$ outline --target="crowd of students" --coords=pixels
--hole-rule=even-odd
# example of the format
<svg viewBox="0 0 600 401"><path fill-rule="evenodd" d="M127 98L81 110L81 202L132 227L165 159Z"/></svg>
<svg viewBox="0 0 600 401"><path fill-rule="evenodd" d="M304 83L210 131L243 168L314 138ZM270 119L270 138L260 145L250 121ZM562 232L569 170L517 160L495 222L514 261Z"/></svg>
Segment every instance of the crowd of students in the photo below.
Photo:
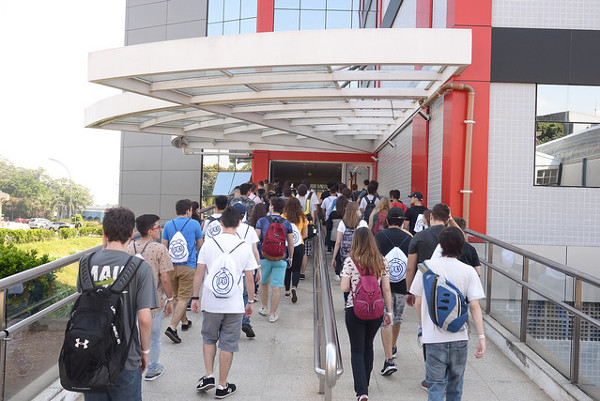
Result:
<svg viewBox="0 0 600 401"><path fill-rule="evenodd" d="M439 275L454 281L470 302L470 308L480 340L477 357L481 357L485 351L485 340L477 300L484 296L477 275L480 269L476 251L465 242L463 219L452 218L446 205L438 204L429 211L423 205L423 195L419 192L410 193L410 207L401 202L399 190L391 190L388 198L378 195L378 182L365 180L363 189L333 182L318 196L308 181L293 185L274 182L244 183L235 189L233 197L216 196L214 212L203 220L199 217L199 204L186 199L179 200L175 206L177 217L165 223L161 233L160 216L145 214L135 219L136 227L142 238L134 242L124 234L111 238L110 226L127 220L126 230L132 234L132 214L123 208L112 209L105 220L105 244L116 244L113 248L146 259L142 271L151 270L154 282L152 297L144 287L144 304L129 303L127 312L131 319L140 318L139 332L131 334L138 339L139 349L131 352L125 369L140 366L128 373L146 380L155 380L164 373L160 357L163 318L172 318L164 334L174 343L182 343L178 330L188 331L193 323L185 311L203 312L202 329L205 372L196 385L197 391L204 392L216 387L215 397L224 398L238 391L234 383L228 382L228 373L242 333L249 337L256 336L250 320L254 312L253 303L261 302L257 312L273 324L279 320L278 309L282 295L295 304L300 298L300 281L306 278L307 257L312 253L312 237L318 224L324 228L327 253L331 255L331 266L344 294L346 325L351 346L351 362L357 400L368 400L369 381L374 362L373 342L380 327L385 358L380 374L390 375L398 370L395 360L398 348L397 343L405 305L416 306L422 329L427 375L421 386L428 390L430 400L442 399L446 391L448 399L461 399L467 334L466 328L449 336L429 321L427 302L417 267L418 263L437 257L443 262L430 263ZM117 383L105 394L108 398L86 394L86 399L119 399L120 394L127 394L128 399L142 399L138 384L134 393ZM368 313L361 309L366 303L360 290L370 279L380 291ZM213 373L218 344L220 370L218 380ZM456 347L460 352L460 361L447 357ZM101 251L97 260L104 260L107 256ZM150 311L151 321L141 309ZM446 349L438 344L450 344Z"/></svg>

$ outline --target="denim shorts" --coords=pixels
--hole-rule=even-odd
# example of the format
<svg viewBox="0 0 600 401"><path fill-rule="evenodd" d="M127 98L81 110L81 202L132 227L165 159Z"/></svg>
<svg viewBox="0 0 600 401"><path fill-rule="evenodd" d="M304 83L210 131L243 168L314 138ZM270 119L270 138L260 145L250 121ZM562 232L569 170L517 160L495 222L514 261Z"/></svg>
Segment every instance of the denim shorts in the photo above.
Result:
<svg viewBox="0 0 600 401"><path fill-rule="evenodd" d="M287 263L285 259L276 261L272 261L265 259L261 259L261 284L268 284L270 279L271 287L284 287L284 283L285 273L287 267Z"/></svg>
<svg viewBox="0 0 600 401"><path fill-rule="evenodd" d="M118 377L117 381L107 393L84 393L84 401L142 401L141 388L142 374L141 376L141 367L135 370L123 370Z"/></svg>

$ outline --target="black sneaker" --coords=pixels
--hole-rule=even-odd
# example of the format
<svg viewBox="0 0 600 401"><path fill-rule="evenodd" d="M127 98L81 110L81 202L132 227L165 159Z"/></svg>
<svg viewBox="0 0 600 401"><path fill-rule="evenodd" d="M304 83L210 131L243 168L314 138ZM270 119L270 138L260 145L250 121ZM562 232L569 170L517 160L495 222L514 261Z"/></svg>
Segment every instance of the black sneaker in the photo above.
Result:
<svg viewBox="0 0 600 401"><path fill-rule="evenodd" d="M292 303L296 303L298 299L297 293L297 289L296 288L292 288L291 291L291 299Z"/></svg>
<svg viewBox="0 0 600 401"><path fill-rule="evenodd" d="M428 382L427 384L426 380L423 380L420 385L422 389L428 392Z"/></svg>
<svg viewBox="0 0 600 401"><path fill-rule="evenodd" d="M181 328L183 330L181 331L186 331L190 328L192 327L192 321L188 319L188 323L187 324L183 324L183 322Z"/></svg>
<svg viewBox="0 0 600 401"><path fill-rule="evenodd" d="M231 383L227 383L227 387L223 389L219 389L217 388L215 396L215 398L220 399L224 398L236 392L236 388L235 384Z"/></svg>
<svg viewBox="0 0 600 401"><path fill-rule="evenodd" d="M243 323L242 326L242 330L246 335L246 337L250 338L255 337L255 334L253 330L251 325L248 323Z"/></svg>
<svg viewBox="0 0 600 401"><path fill-rule="evenodd" d="M385 361L382 369L381 370L381 375L386 376L388 376L397 371L397 367L394 361L390 359Z"/></svg>
<svg viewBox="0 0 600 401"><path fill-rule="evenodd" d="M175 343L181 343L181 340L177 333L177 330L174 330L169 327L168 326L164 334Z"/></svg>
<svg viewBox="0 0 600 401"><path fill-rule="evenodd" d="M213 377L208 378L204 376L200 378L196 387L196 391L200 391L202 392L206 391L215 387L215 378Z"/></svg>
<svg viewBox="0 0 600 401"><path fill-rule="evenodd" d="M392 351L392 358L396 358L397 352L397 346L393 346Z"/></svg>
<svg viewBox="0 0 600 401"><path fill-rule="evenodd" d="M305 280L305 274L300 274L300 280Z"/></svg>

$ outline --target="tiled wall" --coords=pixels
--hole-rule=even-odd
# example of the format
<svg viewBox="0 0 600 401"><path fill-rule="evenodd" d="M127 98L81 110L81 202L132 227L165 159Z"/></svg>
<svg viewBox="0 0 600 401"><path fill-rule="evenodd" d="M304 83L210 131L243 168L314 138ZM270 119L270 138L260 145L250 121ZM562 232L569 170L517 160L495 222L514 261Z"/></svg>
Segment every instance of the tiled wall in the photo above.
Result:
<svg viewBox="0 0 600 401"><path fill-rule="evenodd" d="M382 150L378 154L380 170L378 168L378 180L380 184L380 188L378 192L383 196L388 196L390 190L395 189L400 190L402 202L409 204L407 197L410 193L411 183L412 147L412 123L402 131L392 142L396 146L393 148L388 145Z"/></svg>
<svg viewBox="0 0 600 401"><path fill-rule="evenodd" d="M600 1L596 0L493 0L492 5L492 26L499 27L540 28L559 29L582 29L597 30L600 26Z"/></svg>
<svg viewBox="0 0 600 401"><path fill-rule="evenodd" d="M492 83L490 95L489 153L488 164L488 209L487 234L512 244L574 246L590 246L597 247L600 243L600 227L597 223L600 219L600 191L596 188L579 188L537 187L533 185L534 163L534 142L536 87L532 84L514 84Z"/></svg>
<svg viewBox="0 0 600 401"><path fill-rule="evenodd" d="M447 4L448 0L433 0L432 19L432 28L447 28Z"/></svg>
<svg viewBox="0 0 600 401"><path fill-rule="evenodd" d="M443 106L444 104L442 100L437 100L430 108L429 135L428 158L428 182L427 195L424 204L429 208L436 204L441 202L442 182L442 160L443 138Z"/></svg>
<svg viewBox="0 0 600 401"><path fill-rule="evenodd" d="M201 156L184 156L179 149L172 147L170 143L170 136L123 132L121 138L121 167L119 201L121 205L132 209L136 215L144 213L153 213L159 215L163 220L175 217L175 201L184 198L200 200L200 186ZM127 0L127 11L125 45L131 45L176 39L206 36L207 0Z"/></svg>

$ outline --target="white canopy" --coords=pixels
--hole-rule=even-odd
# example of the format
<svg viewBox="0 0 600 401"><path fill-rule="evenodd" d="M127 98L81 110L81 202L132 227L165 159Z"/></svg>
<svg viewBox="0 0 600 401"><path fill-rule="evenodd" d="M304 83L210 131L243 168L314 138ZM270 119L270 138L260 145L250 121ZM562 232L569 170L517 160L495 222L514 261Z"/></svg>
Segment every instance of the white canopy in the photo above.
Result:
<svg viewBox="0 0 600 401"><path fill-rule="evenodd" d="M151 43L91 53L89 57L89 81L117 88L125 92L93 105L86 110L85 123L87 127L172 135L174 145L189 153L203 149L276 150L374 153L419 108L418 101L432 94L444 83L471 63L471 31L455 29L353 29L345 30L297 31L208 37Z"/></svg>

